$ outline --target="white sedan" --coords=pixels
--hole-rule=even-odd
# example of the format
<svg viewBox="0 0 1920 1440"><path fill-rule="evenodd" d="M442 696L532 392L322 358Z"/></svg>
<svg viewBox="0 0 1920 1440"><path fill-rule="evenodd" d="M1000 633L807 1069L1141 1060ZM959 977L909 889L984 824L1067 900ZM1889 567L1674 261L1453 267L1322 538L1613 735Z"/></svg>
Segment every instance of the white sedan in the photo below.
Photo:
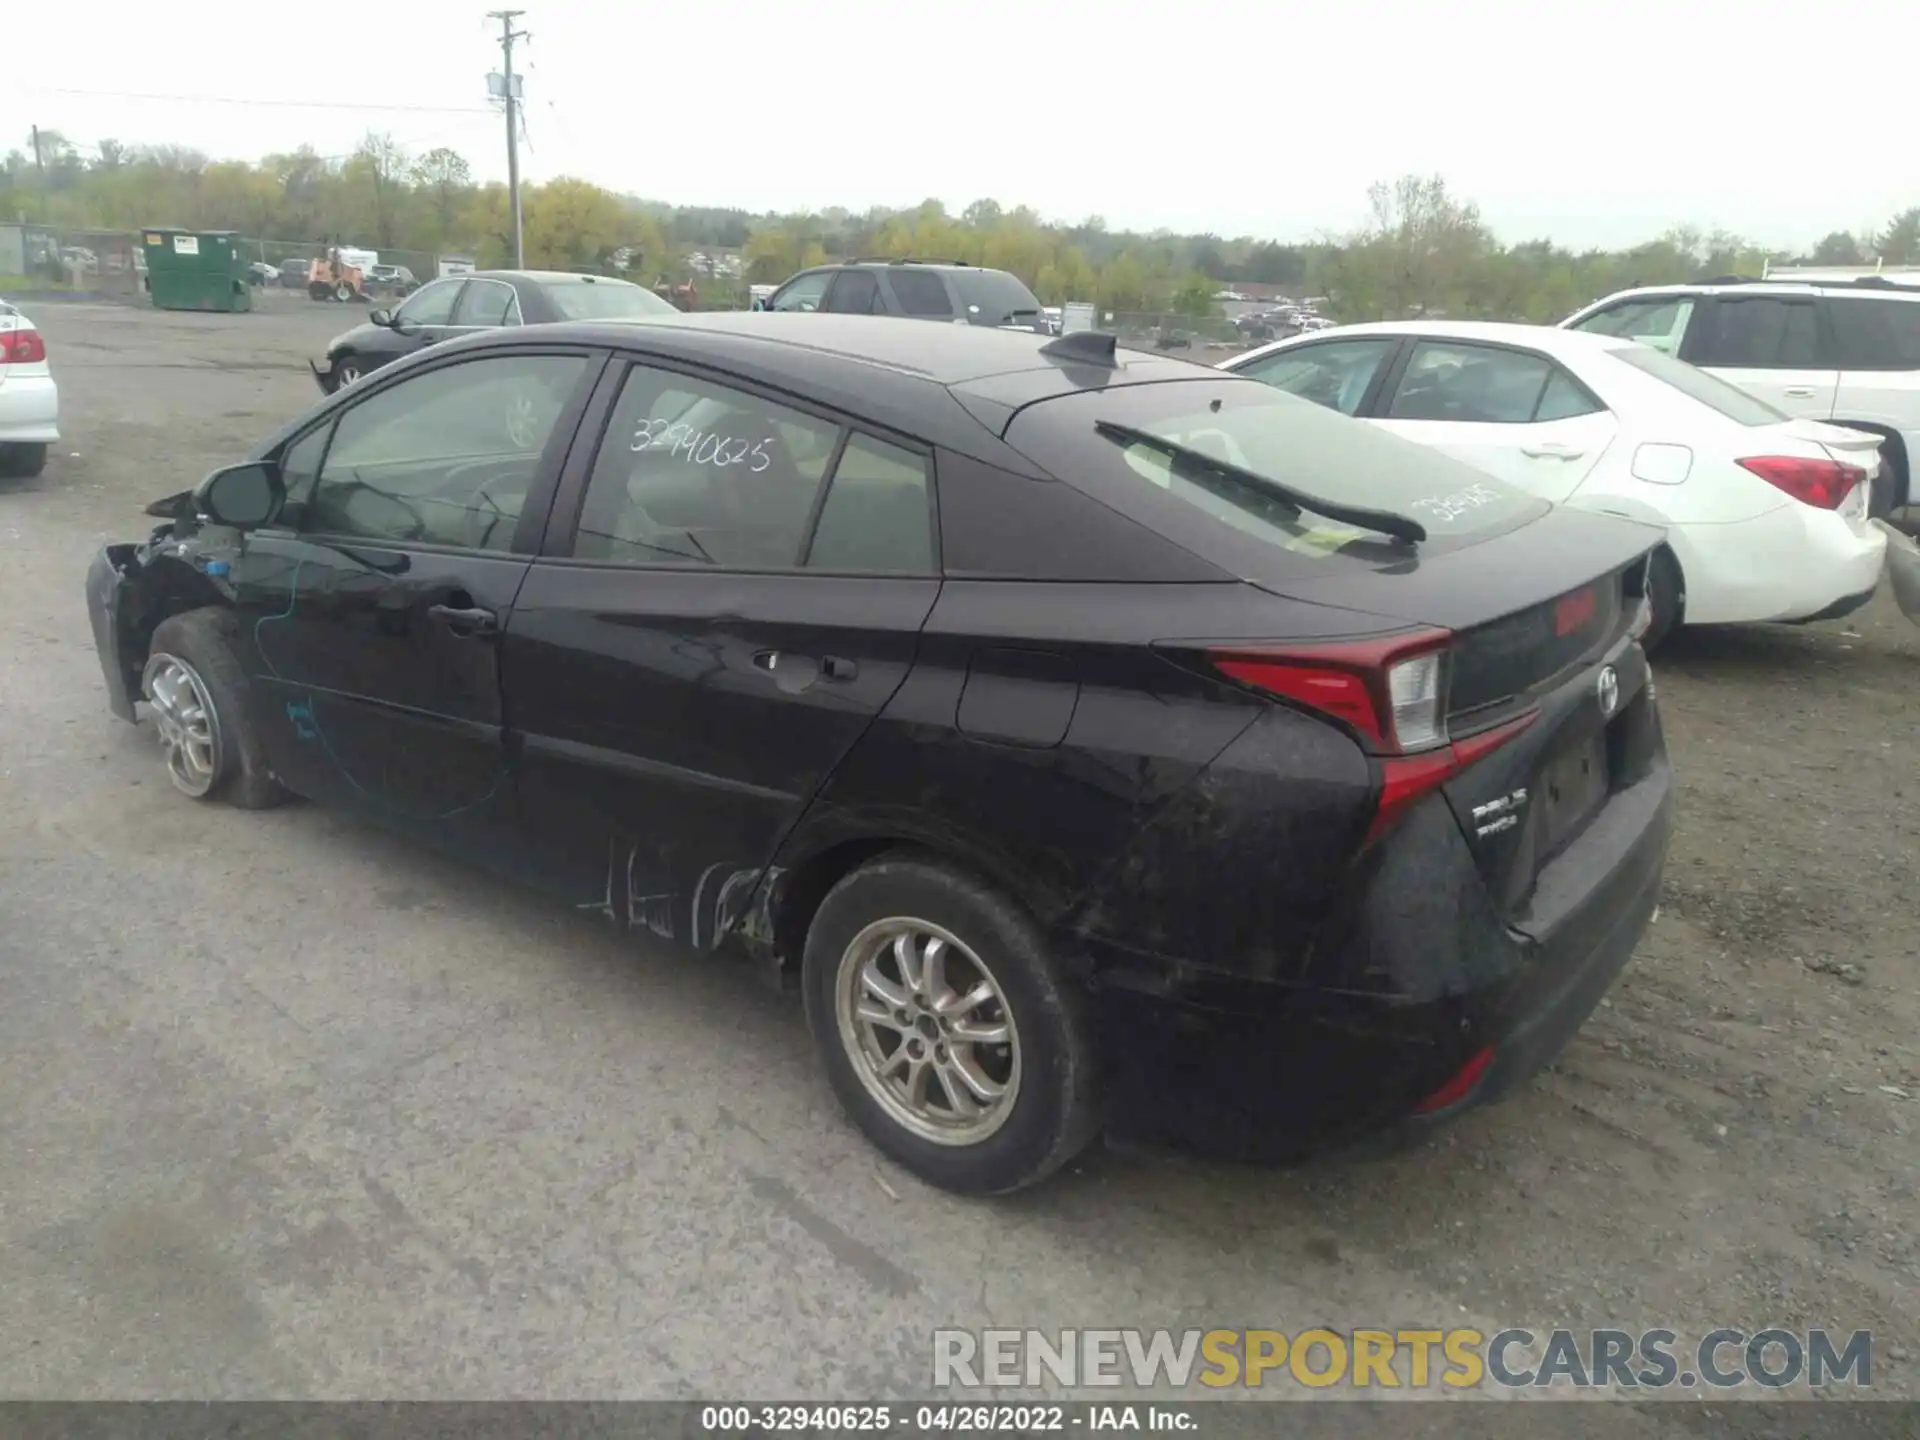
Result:
<svg viewBox="0 0 1920 1440"><path fill-rule="evenodd" d="M41 334L25 316L5 301L0 299L0 477L33 477L43 470L49 445L58 441L58 394Z"/></svg>
<svg viewBox="0 0 1920 1440"><path fill-rule="evenodd" d="M1870 599L1882 575L1888 539L1868 518L1869 485L1879 469L1881 436L1790 417L1735 387L1657 350L1616 337L1519 324L1411 322L1346 326L1276 342L1226 361L1220 368L1244 374L1462 459L1505 482L1569 507L1631 517L1667 528L1667 544L1654 554L1649 649L1679 625L1824 619L1844 615Z"/></svg>

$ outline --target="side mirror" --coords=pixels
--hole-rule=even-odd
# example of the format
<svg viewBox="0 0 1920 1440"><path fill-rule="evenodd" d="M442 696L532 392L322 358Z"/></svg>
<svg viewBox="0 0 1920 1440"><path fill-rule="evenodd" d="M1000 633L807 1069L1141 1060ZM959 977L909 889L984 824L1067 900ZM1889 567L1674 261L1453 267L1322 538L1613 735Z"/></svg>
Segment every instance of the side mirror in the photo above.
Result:
<svg viewBox="0 0 1920 1440"><path fill-rule="evenodd" d="M388 308L375 308L370 311L367 318L369 322L377 326L390 327L394 324L394 315Z"/></svg>
<svg viewBox="0 0 1920 1440"><path fill-rule="evenodd" d="M269 462L249 462L216 470L204 480L196 493L195 502L199 511L215 523L236 528L245 528L264 524L276 515L284 498L285 490L276 466Z"/></svg>
<svg viewBox="0 0 1920 1440"><path fill-rule="evenodd" d="M757 297L752 300L750 308L755 311L765 311L769 309L769 303L765 297Z"/></svg>

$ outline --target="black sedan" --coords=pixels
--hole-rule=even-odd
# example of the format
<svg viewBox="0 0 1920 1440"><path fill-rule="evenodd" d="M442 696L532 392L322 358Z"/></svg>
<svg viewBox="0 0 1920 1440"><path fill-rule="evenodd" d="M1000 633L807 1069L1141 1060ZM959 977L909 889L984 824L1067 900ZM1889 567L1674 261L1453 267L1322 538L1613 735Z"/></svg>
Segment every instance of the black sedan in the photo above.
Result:
<svg viewBox="0 0 1920 1440"><path fill-rule="evenodd" d="M1660 534L1631 522L1553 508L1450 460L1260 384L1084 333L1058 338L862 317L720 314L497 331L444 345L331 397L192 490L155 503L151 538L103 548L86 584L111 710L130 721L144 699L179 791L257 809L293 794L338 805L547 889L571 906L702 955L727 946L799 988L827 1075L845 1108L878 1147L937 1186L995 1194L1045 1177L1100 1132L1270 1158L1412 1134L1506 1090L1552 1058L1624 966L1653 910L1670 832L1671 774L1643 650L1646 561Z"/></svg>
<svg viewBox="0 0 1920 1440"><path fill-rule="evenodd" d="M495 328L566 321L639 319L680 314L670 303L645 288L623 280L575 273L499 270L444 277L421 286L396 307L372 309L366 321L331 340L322 363L308 361L321 390L328 395L391 362L446 339Z"/></svg>

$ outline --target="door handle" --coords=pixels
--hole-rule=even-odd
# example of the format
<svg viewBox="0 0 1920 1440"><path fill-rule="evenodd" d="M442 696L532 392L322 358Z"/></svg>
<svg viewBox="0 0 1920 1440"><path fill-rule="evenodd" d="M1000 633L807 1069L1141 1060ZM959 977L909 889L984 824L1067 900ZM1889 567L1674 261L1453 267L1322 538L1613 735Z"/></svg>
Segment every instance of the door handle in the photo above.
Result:
<svg viewBox="0 0 1920 1440"><path fill-rule="evenodd" d="M1585 453L1582 449L1560 442L1544 442L1536 445L1522 447L1522 453L1527 456L1537 458L1553 458L1570 460L1579 458Z"/></svg>
<svg viewBox="0 0 1920 1440"><path fill-rule="evenodd" d="M779 658L779 652L772 650L762 650L752 655L752 664L757 668L770 673L776 670Z"/></svg>
<svg viewBox="0 0 1920 1440"><path fill-rule="evenodd" d="M454 633L461 636L490 635L498 631L498 618L494 611L476 607L460 607L443 604L429 606L427 613L430 618L446 626Z"/></svg>
<svg viewBox="0 0 1920 1440"><path fill-rule="evenodd" d="M1793 386L1785 388L1784 393L1787 397L1796 398L1813 398L1816 394L1815 388L1808 386Z"/></svg>

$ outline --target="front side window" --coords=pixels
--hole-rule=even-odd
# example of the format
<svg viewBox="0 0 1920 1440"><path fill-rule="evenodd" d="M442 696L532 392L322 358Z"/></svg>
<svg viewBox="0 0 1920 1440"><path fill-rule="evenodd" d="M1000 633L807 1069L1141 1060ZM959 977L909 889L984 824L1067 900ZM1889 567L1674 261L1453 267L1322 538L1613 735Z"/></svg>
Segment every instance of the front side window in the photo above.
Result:
<svg viewBox="0 0 1920 1440"><path fill-rule="evenodd" d="M1727 368L1777 369L1814 368L1820 363L1816 309L1812 300L1791 300L1768 297L1738 298L1722 296L1715 302L1697 364Z"/></svg>
<svg viewBox="0 0 1920 1440"><path fill-rule="evenodd" d="M689 566L728 569L786 569L798 565L815 498L839 439L838 426L733 388L675 373L635 365L627 377L594 466L582 508L574 550L576 557L646 566Z"/></svg>
<svg viewBox="0 0 1920 1440"><path fill-rule="evenodd" d="M401 305L396 313L396 318L410 325L425 326L449 325L464 282L460 277L434 281L423 287Z"/></svg>
<svg viewBox="0 0 1920 1440"><path fill-rule="evenodd" d="M1387 338L1319 342L1283 350L1238 371L1298 397L1351 416L1358 411L1379 368L1397 341Z"/></svg>
<svg viewBox="0 0 1920 1440"><path fill-rule="evenodd" d="M768 307L776 311L793 311L812 312L820 308L829 284L836 272L827 271L811 273L797 277L773 296Z"/></svg>
<svg viewBox="0 0 1920 1440"><path fill-rule="evenodd" d="M339 419L319 473L304 494L289 486L288 520L304 532L391 542L446 545L496 551L509 550L520 510L537 477L544 450L588 362L579 355L518 355L486 358L435 369L380 390L348 407Z"/></svg>
<svg viewBox="0 0 1920 1440"><path fill-rule="evenodd" d="M1520 424L1532 422L1554 367L1539 355L1452 342L1424 341L1415 346L1384 417L1396 420Z"/></svg>
<svg viewBox="0 0 1920 1440"><path fill-rule="evenodd" d="M923 270L897 268L889 271L887 280L904 315L920 318L953 319L953 309L944 280L937 274Z"/></svg>
<svg viewBox="0 0 1920 1440"><path fill-rule="evenodd" d="M1694 300L1685 296L1654 296L1623 301L1585 318L1571 328L1594 333L1632 339L1670 354L1677 354L1694 309Z"/></svg>
<svg viewBox="0 0 1920 1440"><path fill-rule="evenodd" d="M454 311L452 323L455 327L495 328L519 323L517 295L512 287L502 282L490 280L471 280L467 285Z"/></svg>

